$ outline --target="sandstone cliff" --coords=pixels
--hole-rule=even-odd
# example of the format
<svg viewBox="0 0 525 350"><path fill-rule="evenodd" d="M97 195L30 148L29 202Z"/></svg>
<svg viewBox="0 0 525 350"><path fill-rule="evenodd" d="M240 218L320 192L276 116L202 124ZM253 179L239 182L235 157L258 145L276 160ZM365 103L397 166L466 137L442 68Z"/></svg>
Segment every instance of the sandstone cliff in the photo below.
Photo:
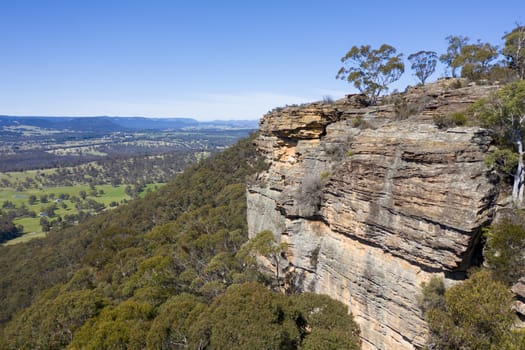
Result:
<svg viewBox="0 0 525 350"><path fill-rule="evenodd" d="M479 255L480 228L492 220L497 189L491 179L483 161L491 142L486 131L476 127L459 127L446 130L438 130L432 120L434 116L446 115L460 110L494 90L493 86L472 86L456 88L454 80L445 80L385 98L376 106L366 107L358 94L332 103L316 103L273 110L262 118L260 136L256 141L259 151L268 161L270 169L258 175L248 191L248 223L251 236L265 229L272 230L278 240L288 242L287 260L282 267L288 274L289 283L300 289L326 294L347 304L360 326L364 349L420 349L426 341L427 329L417 305L417 298L421 284L436 274L444 276L449 282L463 277L463 273Z"/></svg>

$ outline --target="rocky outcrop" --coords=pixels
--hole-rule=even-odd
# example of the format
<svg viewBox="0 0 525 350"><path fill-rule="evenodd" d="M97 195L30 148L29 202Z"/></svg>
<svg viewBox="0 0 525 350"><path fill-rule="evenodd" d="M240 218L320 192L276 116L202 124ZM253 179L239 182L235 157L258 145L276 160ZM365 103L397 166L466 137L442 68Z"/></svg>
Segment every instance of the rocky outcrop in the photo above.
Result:
<svg viewBox="0 0 525 350"><path fill-rule="evenodd" d="M385 98L376 106L366 106L360 96L351 96L333 103L317 103L274 110L261 119L261 135L256 141L259 151L268 161L269 169L259 175L248 191L248 220L250 236L267 229L274 231L277 240L289 243L285 268L290 282L297 288L326 294L347 304L360 326L364 349L420 349L425 343L427 329L417 304L417 297L422 283L437 274L444 276L449 282L462 277L465 270L479 255L480 229L492 219L497 191L483 162L491 141L486 131L476 127L465 127L440 130L431 122L434 117L462 110L472 102L494 90L494 86L470 86L457 88L455 81L448 80Z"/></svg>

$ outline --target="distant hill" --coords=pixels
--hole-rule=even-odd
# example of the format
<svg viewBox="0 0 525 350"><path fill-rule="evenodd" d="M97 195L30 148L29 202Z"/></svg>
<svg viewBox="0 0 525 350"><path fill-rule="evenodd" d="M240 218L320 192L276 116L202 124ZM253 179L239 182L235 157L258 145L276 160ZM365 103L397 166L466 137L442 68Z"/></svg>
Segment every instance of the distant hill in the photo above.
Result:
<svg viewBox="0 0 525 350"><path fill-rule="evenodd" d="M258 129L258 120L253 120L210 121L200 122L191 118L158 118L136 117L112 117L106 116L84 117L51 117L29 116L0 116L0 128L5 131L19 128L38 128L46 130L103 133L123 131L181 129Z"/></svg>

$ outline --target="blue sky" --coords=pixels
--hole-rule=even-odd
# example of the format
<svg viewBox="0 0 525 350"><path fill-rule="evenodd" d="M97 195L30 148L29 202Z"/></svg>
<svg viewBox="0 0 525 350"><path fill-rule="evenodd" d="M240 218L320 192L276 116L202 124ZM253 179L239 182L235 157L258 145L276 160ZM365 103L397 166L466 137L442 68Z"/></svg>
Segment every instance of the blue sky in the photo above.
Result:
<svg viewBox="0 0 525 350"><path fill-rule="evenodd" d="M341 57L354 45L369 44L376 48L383 43L391 44L406 56L420 50L447 51L445 37L449 35L463 35L500 45L502 35L513 28L517 22L525 24L525 1L409 1L263 0L259 1L197 0L0 0L0 115L99 115L173 117L182 116L203 120L220 119L256 119L275 106L319 100L328 95L337 98L356 91L348 83L335 79ZM403 89L416 81L409 69L393 88ZM431 81L443 74L444 68L439 66Z"/></svg>

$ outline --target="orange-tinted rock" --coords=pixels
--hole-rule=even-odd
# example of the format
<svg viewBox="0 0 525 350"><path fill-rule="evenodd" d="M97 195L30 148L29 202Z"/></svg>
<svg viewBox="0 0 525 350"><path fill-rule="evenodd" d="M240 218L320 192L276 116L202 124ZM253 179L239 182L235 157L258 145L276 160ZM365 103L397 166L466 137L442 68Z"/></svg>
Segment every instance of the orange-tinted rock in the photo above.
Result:
<svg viewBox="0 0 525 350"><path fill-rule="evenodd" d="M248 188L248 222L251 236L265 229L273 230L278 240L289 242L287 270L299 289L326 294L347 304L361 328L364 349L414 349L424 346L427 330L416 302L421 283L429 280L433 275L450 276L465 270L475 256L481 227L492 220L497 189L492 182L484 162L491 141L486 131L475 126L440 130L431 122L434 116L459 111L496 88L492 86L475 86L453 89L450 81L442 81L435 84L410 90L407 94L382 99L381 106L363 106L355 96L331 104L319 103L276 110L266 115L261 122L261 135L256 142L260 153L266 157L270 167Z"/></svg>

